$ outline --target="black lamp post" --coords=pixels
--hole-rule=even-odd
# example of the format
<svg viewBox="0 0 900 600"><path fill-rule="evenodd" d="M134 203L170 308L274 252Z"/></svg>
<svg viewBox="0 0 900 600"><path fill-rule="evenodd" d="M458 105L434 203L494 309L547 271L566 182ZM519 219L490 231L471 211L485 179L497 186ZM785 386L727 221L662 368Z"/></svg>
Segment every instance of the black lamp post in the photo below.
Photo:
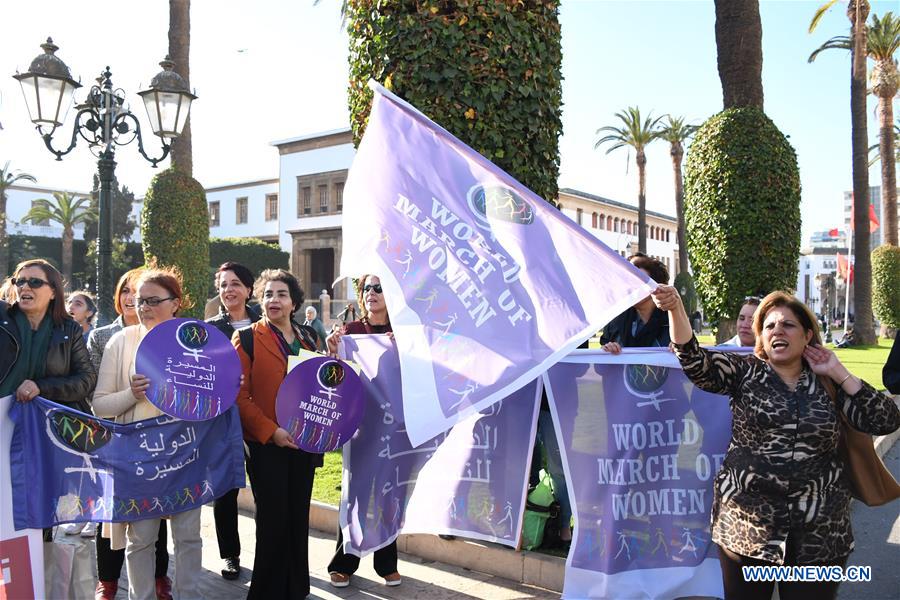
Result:
<svg viewBox="0 0 900 600"><path fill-rule="evenodd" d="M187 119L194 98L183 78L173 71L174 64L168 58L159 64L164 69L154 77L148 90L139 93L145 104L153 133L162 139L162 155L153 159L145 153L139 122L126 103L124 90L113 88L109 66L97 80L98 85L92 86L83 104L78 105L70 143L66 150L55 150L52 145L53 134L64 122L74 91L82 85L73 80L67 66L55 53L58 48L49 37L41 46L45 52L33 60L28 71L13 76L21 85L30 116L49 151L59 160L73 150L80 136L98 158L99 192L99 220L97 269L98 319L100 326L109 323L114 317L111 263L112 243L111 195L115 172L115 147L137 140L139 153L155 168L169 153L171 140L179 136Z"/></svg>

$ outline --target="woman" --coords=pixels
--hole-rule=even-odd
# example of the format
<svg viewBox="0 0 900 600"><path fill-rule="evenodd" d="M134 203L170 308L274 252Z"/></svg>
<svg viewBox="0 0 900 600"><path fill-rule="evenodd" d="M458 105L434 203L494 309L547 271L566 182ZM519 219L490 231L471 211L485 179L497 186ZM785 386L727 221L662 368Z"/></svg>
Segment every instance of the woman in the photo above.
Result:
<svg viewBox="0 0 900 600"><path fill-rule="evenodd" d="M100 417L114 419L120 424L158 417L162 412L149 402L145 394L150 382L144 375L134 373L135 358L140 341L155 326L176 317L185 304L180 275L175 270L150 268L142 272L135 283L134 303L137 307L139 324L126 327L112 336L105 348L100 365L98 385L93 398L93 412ZM158 518L123 523L103 524L103 535L109 538L112 550L124 548L129 584L129 600L155 600L157 587L156 548L161 526ZM168 516L175 545L176 570L174 588L178 598L200 598L197 580L201 570L200 508Z"/></svg>
<svg viewBox="0 0 900 600"><path fill-rule="evenodd" d="M253 275L247 267L235 262L225 262L216 271L215 278L219 302L219 314L205 321L213 325L230 339L236 330L250 325L260 319L258 307L250 307L249 300L253 286ZM240 540L238 532L238 513L237 506L238 488L226 493L214 502L214 510L215 524L220 556L224 561L224 566L221 570L222 577L229 580L236 580L240 574Z"/></svg>
<svg viewBox="0 0 900 600"><path fill-rule="evenodd" d="M736 335L722 344L725 346L731 346L754 347L756 342L756 336L753 329L753 317L757 308L760 303L760 298L751 296L745 298L739 312L736 322L736 327L737 331Z"/></svg>
<svg viewBox="0 0 900 600"><path fill-rule="evenodd" d="M14 393L18 401L27 402L39 396L84 412L91 412L87 400L96 383L96 374L90 362L80 326L68 316L65 310L65 294L60 273L47 261L40 259L31 259L18 264L12 277L14 301L10 304L0 299L0 398Z"/></svg>
<svg viewBox="0 0 900 600"><path fill-rule="evenodd" d="M97 312L95 301L89 292L83 291L69 293L66 303L66 310L72 319L82 327L83 335L83 340L87 345L89 335L93 328L93 321Z"/></svg>
<svg viewBox="0 0 900 600"><path fill-rule="evenodd" d="M250 326L252 346L242 343L240 331L231 338L241 360L243 377L237 400L246 444L248 448L247 467L256 502L256 540L254 564L248 599L275 600L305 598L310 592L308 553L308 515L315 467L322 465L322 456L299 450L289 433L277 423L275 411L276 396L286 373L288 356L297 355L301 349L315 351L315 341L292 322L292 315L303 303L303 293L296 279L284 269L263 271L255 283L255 293L263 309L263 318Z"/></svg>
<svg viewBox="0 0 900 600"><path fill-rule="evenodd" d="M668 312L676 354L686 374L695 385L709 392L729 395L733 418L732 437L722 468L716 477L712 521L712 540L718 544L726 598L771 598L774 582L747 582L740 567L758 565L844 565L853 547L850 517L850 490L837 449L842 417L854 428L872 434L889 434L900 426L900 411L890 398L851 374L832 353L821 345L817 324L810 310L793 296L776 291L763 298L754 316L755 354L749 356L701 349L694 337L676 289L662 285L652 294L657 307ZM813 583L779 582L780 599L835 598L839 583L830 581Z"/></svg>
<svg viewBox="0 0 900 600"><path fill-rule="evenodd" d="M602 349L613 354L620 354L622 347L667 347L670 341L669 326L664 312L655 307L652 297L648 296L613 319L604 329L600 339ZM658 260L639 252L633 255L628 259L634 266L643 271L652 279L660 284L666 284L669 279L669 273L665 266Z"/></svg>
<svg viewBox="0 0 900 600"><path fill-rule="evenodd" d="M344 325L340 330L335 331L326 338L328 349L331 354L336 354L341 336L348 334L385 334L393 339L393 334L379 277L372 275L365 275L358 280L361 284L358 294L358 301L361 308L361 318ZM328 567L331 585L340 588L349 586L351 576L359 567L360 557L343 553L342 533L339 526L337 534L337 544L336 551ZM389 586L398 586L403 582L397 568L398 559L396 540L390 544L374 552L374 567L377 573L385 579L385 584Z"/></svg>
<svg viewBox="0 0 900 600"><path fill-rule="evenodd" d="M129 271L120 277L115 287L114 308L118 317L108 325L93 329L89 335L87 345L93 367L98 373L106 345L114 334L126 327L140 324L134 299L137 281L144 268L140 267ZM95 600L113 600L118 590L118 583L125 560L125 549L112 550L109 538L102 535L102 531L98 530L95 537L98 583L95 592ZM169 562L166 520L161 520L156 547L155 579L157 600L172 600L171 581L167 575Z"/></svg>

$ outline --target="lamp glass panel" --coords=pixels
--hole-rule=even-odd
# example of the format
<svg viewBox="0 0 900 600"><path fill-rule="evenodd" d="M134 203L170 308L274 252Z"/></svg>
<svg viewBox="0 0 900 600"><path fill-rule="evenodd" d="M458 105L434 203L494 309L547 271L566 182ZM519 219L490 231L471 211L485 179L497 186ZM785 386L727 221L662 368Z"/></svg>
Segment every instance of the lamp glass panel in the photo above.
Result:
<svg viewBox="0 0 900 600"><path fill-rule="evenodd" d="M179 136L182 132L189 114L192 100L188 95L181 95L181 107L178 116L178 121L176 125L175 134Z"/></svg>
<svg viewBox="0 0 900 600"><path fill-rule="evenodd" d="M149 91L141 94L146 109L153 133L159 135L160 133L160 128L159 115L157 111L156 92L154 91Z"/></svg>
<svg viewBox="0 0 900 600"><path fill-rule="evenodd" d="M44 77L37 77L39 110L41 121L52 123L57 126L61 124L59 112L63 102L66 100L63 96L67 83L63 80Z"/></svg>
<svg viewBox="0 0 900 600"><path fill-rule="evenodd" d="M31 76L30 77L19 79L29 115L30 120L35 123L39 123L40 117L38 110L36 84L35 77Z"/></svg>
<svg viewBox="0 0 900 600"><path fill-rule="evenodd" d="M166 137L174 137L178 110L181 98L179 93L173 92L168 92L158 91L157 96L159 100L160 124L161 125L159 135Z"/></svg>

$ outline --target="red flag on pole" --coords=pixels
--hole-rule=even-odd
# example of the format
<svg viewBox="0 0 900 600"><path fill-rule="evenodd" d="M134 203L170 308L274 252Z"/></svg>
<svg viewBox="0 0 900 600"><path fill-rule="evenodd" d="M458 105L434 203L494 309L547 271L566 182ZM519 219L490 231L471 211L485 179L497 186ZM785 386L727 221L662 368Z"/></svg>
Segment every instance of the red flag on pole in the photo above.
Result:
<svg viewBox="0 0 900 600"><path fill-rule="evenodd" d="M845 281L852 284L853 280L853 268L850 264L846 256L838 253L837 258L838 275Z"/></svg>
<svg viewBox="0 0 900 600"><path fill-rule="evenodd" d="M869 206L869 228L870 234L874 232L880 227L880 223L876 215L874 205L870 203ZM855 211L852 205L851 207L850 225L851 231L854 230L854 225L855 223L854 214Z"/></svg>

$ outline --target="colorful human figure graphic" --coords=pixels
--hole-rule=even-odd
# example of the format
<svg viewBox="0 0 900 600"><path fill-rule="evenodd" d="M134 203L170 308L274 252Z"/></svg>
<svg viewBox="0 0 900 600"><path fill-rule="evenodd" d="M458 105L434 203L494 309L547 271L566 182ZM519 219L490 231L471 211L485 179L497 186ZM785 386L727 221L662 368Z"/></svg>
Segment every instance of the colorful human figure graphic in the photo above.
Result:
<svg viewBox="0 0 900 600"><path fill-rule="evenodd" d="M696 557L697 549L694 543L694 540L691 531L687 528L683 528L682 539L684 540L684 544L679 551L679 555L683 552L688 551L692 553L694 557Z"/></svg>
<svg viewBox="0 0 900 600"><path fill-rule="evenodd" d="M626 553L626 559L630 561L631 559L630 552L630 548L628 542L628 537L624 531L620 530L616 532L618 537L618 541L620 542L620 546L618 551L614 557L614 559L619 557L623 551Z"/></svg>
<svg viewBox="0 0 900 600"><path fill-rule="evenodd" d="M661 548L664 552L667 559L669 556L668 545L666 541L665 536L660 528L656 528L656 545L651 552L651 556L654 556Z"/></svg>
<svg viewBox="0 0 900 600"><path fill-rule="evenodd" d="M438 291L436 288L432 288L427 295L423 297L415 297L415 300L418 301L427 303L427 307L425 308L424 312L430 312L432 309L435 301L438 297Z"/></svg>
<svg viewBox="0 0 900 600"><path fill-rule="evenodd" d="M411 251L407 249L404 254L403 259L395 259L395 262L405 267L401 278L405 279L409 272L411 265L412 260L412 256Z"/></svg>
<svg viewBox="0 0 900 600"><path fill-rule="evenodd" d="M448 388L449 391L455 395L459 396L459 400L448 407L448 410L452 410L467 401L469 395L478 389L478 384L469 381L465 387L461 390L459 390Z"/></svg>

